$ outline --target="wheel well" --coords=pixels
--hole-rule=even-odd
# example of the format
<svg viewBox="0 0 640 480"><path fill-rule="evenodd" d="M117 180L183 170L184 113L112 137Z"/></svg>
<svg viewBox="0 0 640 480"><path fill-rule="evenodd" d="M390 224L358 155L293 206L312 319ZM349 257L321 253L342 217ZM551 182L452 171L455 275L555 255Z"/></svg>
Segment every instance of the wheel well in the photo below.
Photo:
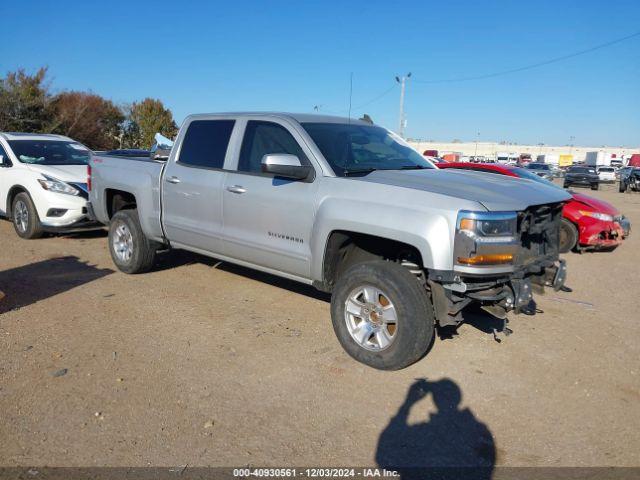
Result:
<svg viewBox="0 0 640 480"><path fill-rule="evenodd" d="M14 198L20 193L24 192L28 194L28 191L23 186L17 185L11 188L7 196L6 213L6 217L11 220L12 210L12 206Z"/></svg>
<svg viewBox="0 0 640 480"><path fill-rule="evenodd" d="M347 231L334 231L329 236L325 250L323 268L323 290L330 291L341 273L354 264L366 261L381 259L401 263L417 276L423 276L423 264L419 250L414 246L394 240L369 234Z"/></svg>
<svg viewBox="0 0 640 480"><path fill-rule="evenodd" d="M108 218L110 219L119 211L125 209L133 209L137 207L137 202L135 196L129 192L113 189L107 189L105 192Z"/></svg>

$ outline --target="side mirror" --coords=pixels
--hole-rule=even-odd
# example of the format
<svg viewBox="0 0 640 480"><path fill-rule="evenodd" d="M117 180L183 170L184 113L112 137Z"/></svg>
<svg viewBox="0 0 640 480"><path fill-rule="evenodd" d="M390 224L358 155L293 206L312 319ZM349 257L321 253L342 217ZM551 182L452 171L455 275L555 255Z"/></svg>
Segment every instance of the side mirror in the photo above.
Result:
<svg viewBox="0 0 640 480"><path fill-rule="evenodd" d="M308 178L312 172L312 166L302 166L299 158L295 155L287 154L268 154L263 156L261 163L262 167L262 172L266 173L270 173L280 177L298 180L304 180Z"/></svg>

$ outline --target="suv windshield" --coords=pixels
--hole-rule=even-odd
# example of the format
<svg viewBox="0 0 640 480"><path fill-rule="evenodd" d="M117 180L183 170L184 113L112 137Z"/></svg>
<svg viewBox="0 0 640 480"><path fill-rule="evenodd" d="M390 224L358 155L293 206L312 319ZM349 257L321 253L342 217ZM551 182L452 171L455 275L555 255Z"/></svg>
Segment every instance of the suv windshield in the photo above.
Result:
<svg viewBox="0 0 640 480"><path fill-rule="evenodd" d="M307 132L337 175L344 176L351 174L366 174L376 170L427 169L434 169L433 165L396 135L381 127L352 124L330 123L302 123L303 127Z"/></svg>
<svg viewBox="0 0 640 480"><path fill-rule="evenodd" d="M534 170L550 170L550 166L546 164L540 163L529 163L526 168Z"/></svg>
<svg viewBox="0 0 640 480"><path fill-rule="evenodd" d="M91 152L86 147L79 143L70 141L38 140L12 140L8 142L19 161L27 164L50 165L83 165L88 163Z"/></svg>

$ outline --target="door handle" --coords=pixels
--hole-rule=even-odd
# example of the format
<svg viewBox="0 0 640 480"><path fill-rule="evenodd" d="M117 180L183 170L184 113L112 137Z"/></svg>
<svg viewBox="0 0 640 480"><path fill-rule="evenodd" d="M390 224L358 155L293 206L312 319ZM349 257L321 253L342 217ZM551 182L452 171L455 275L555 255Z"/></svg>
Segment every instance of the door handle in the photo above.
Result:
<svg viewBox="0 0 640 480"><path fill-rule="evenodd" d="M238 194L242 194L246 192L247 190L243 187L238 185L234 185L232 186L228 186L227 189L230 192Z"/></svg>
<svg viewBox="0 0 640 480"><path fill-rule="evenodd" d="M169 183L176 184L180 183L180 179L179 178L175 176L170 176L172 177L169 177L165 180Z"/></svg>

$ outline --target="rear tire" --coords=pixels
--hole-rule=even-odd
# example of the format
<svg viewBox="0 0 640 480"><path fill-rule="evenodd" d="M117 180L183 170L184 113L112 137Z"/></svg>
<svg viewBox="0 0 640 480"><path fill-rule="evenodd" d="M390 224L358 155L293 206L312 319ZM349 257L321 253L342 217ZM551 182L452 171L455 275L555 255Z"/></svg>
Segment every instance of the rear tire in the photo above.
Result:
<svg viewBox="0 0 640 480"><path fill-rule="evenodd" d="M119 210L110 221L108 240L110 253L113 260L118 269L124 273L133 274L148 272L153 267L158 246L156 242L149 240L144 233L140 224L137 210L133 209Z"/></svg>
<svg viewBox="0 0 640 480"><path fill-rule="evenodd" d="M398 264L380 260L375 260L356 264L347 269L338 279L333 291L331 302L332 323L337 337L346 352L357 361L380 370L397 370L408 366L417 361L426 354L434 338L435 323L432 305L425 289L414 275ZM395 318L395 322L389 320Z"/></svg>
<svg viewBox="0 0 640 480"><path fill-rule="evenodd" d="M36 239L42 237L44 231L34 204L29 194L25 192L21 192L13 199L11 212L13 225L17 235L24 239Z"/></svg>
<svg viewBox="0 0 640 480"><path fill-rule="evenodd" d="M560 232L559 253L567 253L576 247L579 238L578 231L574 224L568 220L562 217L560 227Z"/></svg>

